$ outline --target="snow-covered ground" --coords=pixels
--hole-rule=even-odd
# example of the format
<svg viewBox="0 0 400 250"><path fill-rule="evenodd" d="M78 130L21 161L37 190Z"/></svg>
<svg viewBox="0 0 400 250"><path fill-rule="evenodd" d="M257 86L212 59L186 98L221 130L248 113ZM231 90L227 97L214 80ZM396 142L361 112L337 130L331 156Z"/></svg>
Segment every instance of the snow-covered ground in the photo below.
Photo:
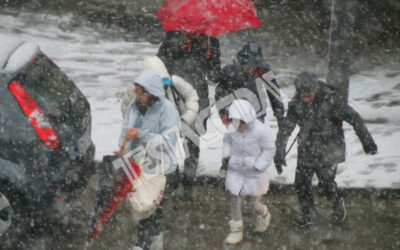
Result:
<svg viewBox="0 0 400 250"><path fill-rule="evenodd" d="M1 13L0 18L0 41L11 38L19 38L37 43L45 54L51 57L78 86L89 101L91 105L93 123L92 138L96 145L96 159L101 160L102 156L116 150L122 119L120 109L120 101L122 94L135 76L140 73L142 60L145 56L157 54L158 46L147 43L136 43L123 41L123 31L113 28L94 28L87 26L74 26L69 15L61 19L52 15L25 13ZM351 77L349 102L367 122L368 127L379 147L379 153L373 156L365 155L357 137L349 124L345 125L347 148L347 161L338 167L337 180L340 187L359 187L400 188L400 148L397 144L400 140L400 61L391 61L384 65L377 66L372 70L359 72ZM223 127L214 110L207 134L202 137L200 161L198 175L218 175L219 171ZM288 165L281 176L277 176L274 166L270 166L269 171L272 180L282 183L293 183L296 163L296 147L294 147L287 158ZM289 77L294 77L296 71L288 66L276 69L278 80L287 80L289 71L294 73ZM267 118L267 122L276 134L277 126L270 109ZM283 89L285 106L293 93L293 88L289 86ZM221 55L226 59L232 55ZM296 130L290 141L295 137Z"/></svg>

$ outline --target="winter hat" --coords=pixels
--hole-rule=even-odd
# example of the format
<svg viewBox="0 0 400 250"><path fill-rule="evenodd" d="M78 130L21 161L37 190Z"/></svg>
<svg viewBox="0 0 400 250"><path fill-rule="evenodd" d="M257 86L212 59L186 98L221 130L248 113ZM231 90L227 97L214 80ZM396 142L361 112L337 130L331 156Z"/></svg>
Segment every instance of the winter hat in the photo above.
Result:
<svg viewBox="0 0 400 250"><path fill-rule="evenodd" d="M156 74L151 71L145 70L136 78L135 77L134 83L139 85L143 87L148 93L156 97L165 97L165 92L163 86L162 80L160 76Z"/></svg>
<svg viewBox="0 0 400 250"><path fill-rule="evenodd" d="M269 64L265 62L263 55L262 49L259 43L255 42L247 42L238 53L236 57L240 64L241 65L249 65L262 68L269 70L270 70L270 68Z"/></svg>
<svg viewBox="0 0 400 250"><path fill-rule="evenodd" d="M296 92L301 96L317 92L319 88L319 82L317 76L314 74L306 71L301 73L297 76L295 80L295 84Z"/></svg>

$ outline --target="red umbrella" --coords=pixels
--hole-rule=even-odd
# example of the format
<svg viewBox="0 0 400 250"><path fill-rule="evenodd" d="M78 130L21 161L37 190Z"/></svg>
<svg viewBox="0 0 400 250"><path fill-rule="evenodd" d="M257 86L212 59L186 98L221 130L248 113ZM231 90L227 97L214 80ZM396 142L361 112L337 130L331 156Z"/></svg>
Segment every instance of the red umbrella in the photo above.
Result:
<svg viewBox="0 0 400 250"><path fill-rule="evenodd" d="M249 0L169 0L163 4L156 14L163 27L164 31L185 31L189 33L197 33L215 37L219 35L244 29L261 26L261 23L257 16L255 5Z"/></svg>
<svg viewBox="0 0 400 250"><path fill-rule="evenodd" d="M88 243L91 243L102 229L106 222L123 198L126 197L127 193L132 190L133 182L141 173L140 167L130 158L128 164L119 157L117 156L106 156L107 159L102 161L110 163L103 166L99 171L99 185L96 196L91 220L91 230L88 239ZM117 165L113 165L116 159L120 158ZM115 166L118 166L118 170L114 170Z"/></svg>

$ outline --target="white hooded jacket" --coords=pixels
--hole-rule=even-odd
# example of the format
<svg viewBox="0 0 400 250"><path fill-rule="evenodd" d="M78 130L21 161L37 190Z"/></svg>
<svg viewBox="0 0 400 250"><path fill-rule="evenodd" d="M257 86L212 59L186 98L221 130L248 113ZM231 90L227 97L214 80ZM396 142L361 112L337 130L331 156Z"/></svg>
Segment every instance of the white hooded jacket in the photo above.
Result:
<svg viewBox="0 0 400 250"><path fill-rule="evenodd" d="M199 110L199 106L198 102L199 98L197 93L195 89L189 83L179 76L175 75L170 76L163 62L158 57L154 56L150 56L145 58L143 62L143 70L149 70L157 74L162 78L167 78L171 80L174 87L178 93L178 103L175 102L172 91L171 87L167 87L166 95L167 99L176 105L180 113L181 118L184 122L190 126L193 126L198 112ZM121 111L124 117L130 104L135 97L134 86L129 86L123 98L121 106Z"/></svg>
<svg viewBox="0 0 400 250"><path fill-rule="evenodd" d="M133 145L130 141L126 144L125 153L133 150L140 146L146 147L146 146L150 140L148 153L147 154L157 160L161 160L165 164L164 171L167 174L174 172L176 170L177 154L176 149L179 142L178 138L180 130L180 120L178 112L175 106L165 98L165 91L164 91L161 78L156 74L150 71L144 71L135 79L135 83L141 86L152 95L160 99L148 107L146 112L142 114L137 107L136 102L132 102L126 114L122 124L119 145L120 147L129 128L139 128L138 138ZM156 154L161 143L164 144L162 152L170 150L160 155Z"/></svg>
<svg viewBox="0 0 400 250"><path fill-rule="evenodd" d="M269 128L264 124L257 120L255 110L247 100L235 100L229 108L229 118L241 120L248 125L248 130L242 133L237 131L225 134L223 142L223 157L230 157L227 176L225 183L226 189L235 195L245 195L258 196L266 193L269 186L269 181L267 169L272 162L275 152L275 143Z"/></svg>

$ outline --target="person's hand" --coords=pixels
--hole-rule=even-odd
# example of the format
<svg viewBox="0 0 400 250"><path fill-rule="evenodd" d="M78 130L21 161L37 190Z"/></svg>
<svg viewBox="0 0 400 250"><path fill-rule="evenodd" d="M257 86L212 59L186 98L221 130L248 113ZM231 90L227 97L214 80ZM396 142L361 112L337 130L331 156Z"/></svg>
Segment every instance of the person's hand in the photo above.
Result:
<svg viewBox="0 0 400 250"><path fill-rule="evenodd" d="M118 155L122 152L118 150L117 150L115 151L113 151L113 155Z"/></svg>
<svg viewBox="0 0 400 250"><path fill-rule="evenodd" d="M278 174L280 175L283 171L282 165L285 166L286 166L286 164L285 157L279 154L276 154L274 158L274 161L276 169Z"/></svg>
<svg viewBox="0 0 400 250"><path fill-rule="evenodd" d="M366 154L368 154L375 155L377 152L377 145L375 143L371 143L369 144L364 146L364 150Z"/></svg>
<svg viewBox="0 0 400 250"><path fill-rule="evenodd" d="M133 143L136 141L139 131L139 129L137 128L129 128L126 133L125 137L127 140L131 140L132 144Z"/></svg>

